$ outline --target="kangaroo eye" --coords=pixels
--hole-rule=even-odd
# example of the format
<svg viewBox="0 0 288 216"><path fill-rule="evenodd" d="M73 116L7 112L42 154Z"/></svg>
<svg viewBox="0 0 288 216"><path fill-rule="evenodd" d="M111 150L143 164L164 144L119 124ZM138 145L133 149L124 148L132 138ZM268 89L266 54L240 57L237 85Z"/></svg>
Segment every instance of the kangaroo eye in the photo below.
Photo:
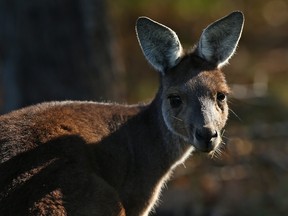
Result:
<svg viewBox="0 0 288 216"><path fill-rule="evenodd" d="M226 95L224 93L218 92L216 98L217 96L217 100L220 102L224 102L226 99Z"/></svg>
<svg viewBox="0 0 288 216"><path fill-rule="evenodd" d="M182 100L180 96L178 95L169 95L168 97L170 104L172 108L179 108L182 104Z"/></svg>

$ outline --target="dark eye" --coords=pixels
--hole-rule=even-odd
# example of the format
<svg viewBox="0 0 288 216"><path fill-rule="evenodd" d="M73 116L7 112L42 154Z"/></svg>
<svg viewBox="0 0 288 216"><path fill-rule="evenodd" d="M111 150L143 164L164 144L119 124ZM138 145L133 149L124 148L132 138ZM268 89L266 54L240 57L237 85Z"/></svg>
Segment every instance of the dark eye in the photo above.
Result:
<svg viewBox="0 0 288 216"><path fill-rule="evenodd" d="M169 95L168 97L170 104L172 108L179 108L182 104L182 100L180 96L178 95Z"/></svg>
<svg viewBox="0 0 288 216"><path fill-rule="evenodd" d="M217 100L220 102L224 102L226 99L226 95L224 93L218 92L216 98L217 96Z"/></svg>

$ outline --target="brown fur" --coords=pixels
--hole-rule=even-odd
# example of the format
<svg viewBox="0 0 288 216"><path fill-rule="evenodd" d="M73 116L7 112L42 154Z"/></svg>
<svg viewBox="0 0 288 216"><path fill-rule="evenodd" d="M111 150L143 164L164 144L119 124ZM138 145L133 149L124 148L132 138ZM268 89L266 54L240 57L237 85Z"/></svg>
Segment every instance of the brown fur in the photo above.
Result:
<svg viewBox="0 0 288 216"><path fill-rule="evenodd" d="M97 215L126 215L141 215L151 205L150 201L155 189L163 176L169 172L171 166L179 160L189 147L168 131L159 116L157 107L159 102L158 96L149 106L127 106L112 104L101 104L89 102L66 102L46 103L26 108L0 117L0 157L1 161L0 172L0 211L5 215ZM166 140L170 140L169 145Z"/></svg>
<svg viewBox="0 0 288 216"><path fill-rule="evenodd" d="M159 149L163 144L163 132L154 128L156 123L154 117L155 113L150 113L150 109L155 109L152 105L148 108L141 106L127 106L81 102L65 102L61 103L48 103L30 107L0 117L0 157L1 161L0 172L0 211L5 215L97 215L124 215L124 206L128 215L137 215L145 211L145 207L149 206L149 198L157 184L157 180L169 170L169 164L171 159L166 157L169 152L158 153ZM156 176L150 179L145 175L149 166L151 171L157 172ZM158 164L153 164L152 158L156 158L162 162ZM143 132L143 124L147 127L148 131ZM131 129L136 132L131 135ZM175 157L181 157L176 153Z"/></svg>
<svg viewBox="0 0 288 216"><path fill-rule="evenodd" d="M153 29L163 32L156 35L167 39L169 43L165 43L163 49L166 49L168 44L176 45L169 56L168 65L158 65L161 55L150 55L150 50L144 49L159 68L167 68L167 71L162 71L159 90L152 102L146 105L139 105L129 106L125 105L70 101L44 103L15 111L0 117L0 215L53 215L142 216L147 216L157 201L162 186L169 177L173 169L187 158L192 150L196 148L202 151L217 151L221 142L220 132L226 123L228 112L227 100L219 100L217 96L219 92L225 94L229 92L223 73L217 69L217 65L201 58L193 52L189 53L177 60L177 65L170 68L173 58L181 52L173 52L180 47L178 43L174 43L177 38L170 30L146 18L142 18L140 27L145 29L146 24L152 28L148 41L139 34L144 46L150 46L150 36L153 37ZM182 100L179 106L174 106L170 96L176 95ZM229 19L241 19L239 12L231 14ZM205 46L209 41L203 41ZM230 57L229 53L225 55Z"/></svg>

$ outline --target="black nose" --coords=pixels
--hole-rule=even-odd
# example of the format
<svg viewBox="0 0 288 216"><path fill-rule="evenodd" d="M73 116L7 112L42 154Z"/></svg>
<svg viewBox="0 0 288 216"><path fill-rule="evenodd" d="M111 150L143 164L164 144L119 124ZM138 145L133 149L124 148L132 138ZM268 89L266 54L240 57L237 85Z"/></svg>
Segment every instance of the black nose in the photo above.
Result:
<svg viewBox="0 0 288 216"><path fill-rule="evenodd" d="M204 127L200 129L196 129L195 135L197 140L200 141L207 143L214 141L212 140L218 137L218 135L217 131L210 128L206 128Z"/></svg>

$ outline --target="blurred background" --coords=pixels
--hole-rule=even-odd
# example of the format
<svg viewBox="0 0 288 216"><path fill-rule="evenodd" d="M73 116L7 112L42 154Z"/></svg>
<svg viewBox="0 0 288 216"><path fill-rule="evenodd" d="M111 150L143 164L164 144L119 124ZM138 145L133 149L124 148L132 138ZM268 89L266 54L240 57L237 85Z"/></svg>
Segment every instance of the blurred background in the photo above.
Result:
<svg viewBox="0 0 288 216"><path fill-rule="evenodd" d="M32 0L28 1L12 0L0 0L0 110L2 114L21 107L45 101L58 100L89 100L114 101L125 103L147 102L155 95L158 85L158 75L148 64L142 54L135 35L134 25L137 17L144 15L168 26L176 31L184 47L188 48L196 43L203 29L209 24L235 10L241 10L245 14L246 20L241 40L236 54L224 70L233 92L229 100L230 106L230 118L224 135L226 148L221 157L212 159L197 153L175 171L173 180L169 182L163 193L159 207L155 209L152 215L159 216L195 216L270 215L288 215L288 68L288 0L239 0L235 1L227 0L113 0Z"/></svg>

